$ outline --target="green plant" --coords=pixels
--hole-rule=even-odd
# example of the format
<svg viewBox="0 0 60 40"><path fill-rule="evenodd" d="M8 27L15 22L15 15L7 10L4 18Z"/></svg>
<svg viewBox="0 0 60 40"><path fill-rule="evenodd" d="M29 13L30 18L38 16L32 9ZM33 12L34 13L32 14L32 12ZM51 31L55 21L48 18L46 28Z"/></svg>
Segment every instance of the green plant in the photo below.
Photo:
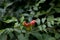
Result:
<svg viewBox="0 0 60 40"><path fill-rule="evenodd" d="M0 40L59 40L60 38L60 0L0 0Z"/></svg>

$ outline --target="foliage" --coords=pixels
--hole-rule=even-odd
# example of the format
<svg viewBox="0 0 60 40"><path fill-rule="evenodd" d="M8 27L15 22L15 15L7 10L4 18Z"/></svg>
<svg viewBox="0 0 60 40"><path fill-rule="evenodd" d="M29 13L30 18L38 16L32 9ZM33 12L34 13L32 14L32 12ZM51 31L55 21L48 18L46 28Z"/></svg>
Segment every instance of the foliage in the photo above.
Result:
<svg viewBox="0 0 60 40"><path fill-rule="evenodd" d="M0 40L59 40L60 38L60 0L0 0ZM34 26L27 28L30 30L26 30L28 29L23 25L24 20L25 21L28 23L32 21L32 20L36 20L36 22Z"/></svg>

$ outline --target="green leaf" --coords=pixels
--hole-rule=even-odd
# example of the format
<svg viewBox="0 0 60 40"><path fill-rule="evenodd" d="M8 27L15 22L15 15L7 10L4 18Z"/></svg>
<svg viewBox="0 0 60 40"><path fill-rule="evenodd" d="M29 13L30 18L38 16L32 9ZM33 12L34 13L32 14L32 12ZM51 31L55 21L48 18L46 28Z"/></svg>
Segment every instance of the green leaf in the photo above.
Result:
<svg viewBox="0 0 60 40"><path fill-rule="evenodd" d="M34 6L33 8L36 12L38 9L38 7Z"/></svg>
<svg viewBox="0 0 60 40"><path fill-rule="evenodd" d="M40 3L44 3L45 1L46 0L41 0L35 5L38 6L39 6Z"/></svg>
<svg viewBox="0 0 60 40"><path fill-rule="evenodd" d="M7 40L7 35L6 34L2 34L1 36L0 34L0 40Z"/></svg>
<svg viewBox="0 0 60 40"><path fill-rule="evenodd" d="M60 17L56 18L54 20L60 23Z"/></svg>
<svg viewBox="0 0 60 40"><path fill-rule="evenodd" d="M14 17L12 17L12 19L5 20L4 22L9 23L15 21L16 21L18 20Z"/></svg>
<svg viewBox="0 0 60 40"><path fill-rule="evenodd" d="M38 30L42 31L43 29L41 25L37 27L40 29Z"/></svg>
<svg viewBox="0 0 60 40"><path fill-rule="evenodd" d="M47 26L49 27L53 27L52 26L50 22L47 22Z"/></svg>
<svg viewBox="0 0 60 40"><path fill-rule="evenodd" d="M20 26L21 31L22 30L24 26Z"/></svg>
<svg viewBox="0 0 60 40"><path fill-rule="evenodd" d="M54 37L50 37L48 40L56 40Z"/></svg>
<svg viewBox="0 0 60 40"><path fill-rule="evenodd" d="M15 36L14 35L11 31L9 34L10 39L11 39Z"/></svg>
<svg viewBox="0 0 60 40"><path fill-rule="evenodd" d="M21 24L24 20L24 16L23 15L20 19Z"/></svg>
<svg viewBox="0 0 60 40"><path fill-rule="evenodd" d="M59 33L55 33L55 38L58 39L60 38L60 34Z"/></svg>
<svg viewBox="0 0 60 40"><path fill-rule="evenodd" d="M5 5L5 9L9 6L13 4L13 2L9 3L6 3Z"/></svg>
<svg viewBox="0 0 60 40"><path fill-rule="evenodd" d="M60 13L60 8L54 8L56 12Z"/></svg>
<svg viewBox="0 0 60 40"><path fill-rule="evenodd" d="M7 38L6 31L4 29L1 34L0 32L0 40L7 40Z"/></svg>
<svg viewBox="0 0 60 40"><path fill-rule="evenodd" d="M29 40L29 34L27 32L25 35L25 39L28 40Z"/></svg>
<svg viewBox="0 0 60 40"><path fill-rule="evenodd" d="M40 24L40 19L38 19L40 18L36 19L36 22L39 26Z"/></svg>
<svg viewBox="0 0 60 40"><path fill-rule="evenodd" d="M42 34L42 36L43 40L55 40L55 38L50 36L51 35L46 34Z"/></svg>
<svg viewBox="0 0 60 40"><path fill-rule="evenodd" d="M42 23L44 23L46 19L47 18L42 18Z"/></svg>
<svg viewBox="0 0 60 40"><path fill-rule="evenodd" d="M39 40L43 40L42 35L40 33L36 32L32 32L31 34L37 38Z"/></svg>
<svg viewBox="0 0 60 40"><path fill-rule="evenodd" d="M20 26L20 25L17 21L14 26L14 28L19 28Z"/></svg>
<svg viewBox="0 0 60 40"><path fill-rule="evenodd" d="M31 15L33 17L35 14L34 10L33 12L32 10L30 13L30 17Z"/></svg>
<svg viewBox="0 0 60 40"><path fill-rule="evenodd" d="M47 32L46 27L47 26L43 24L42 27L42 29L46 32Z"/></svg>
<svg viewBox="0 0 60 40"><path fill-rule="evenodd" d="M26 40L23 34L19 34L21 35L18 35L18 40Z"/></svg>
<svg viewBox="0 0 60 40"><path fill-rule="evenodd" d="M49 27L53 27L50 25L54 25L54 16L52 15L50 16L48 16L47 20L47 24Z"/></svg>
<svg viewBox="0 0 60 40"><path fill-rule="evenodd" d="M3 32L4 33L5 30L0 30L0 36Z"/></svg>
<svg viewBox="0 0 60 40"><path fill-rule="evenodd" d="M54 25L54 21L51 21L51 24Z"/></svg>
<svg viewBox="0 0 60 40"><path fill-rule="evenodd" d="M2 8L0 8L0 19L2 16L3 18L6 11Z"/></svg>
<svg viewBox="0 0 60 40"><path fill-rule="evenodd" d="M52 15L50 16L48 16L47 21L54 21L54 16Z"/></svg>
<svg viewBox="0 0 60 40"><path fill-rule="evenodd" d="M14 31L18 34L22 33L21 32L21 30L16 28L14 28Z"/></svg>
<svg viewBox="0 0 60 40"><path fill-rule="evenodd" d="M37 12L35 15L35 17L38 17L40 14L40 12Z"/></svg>

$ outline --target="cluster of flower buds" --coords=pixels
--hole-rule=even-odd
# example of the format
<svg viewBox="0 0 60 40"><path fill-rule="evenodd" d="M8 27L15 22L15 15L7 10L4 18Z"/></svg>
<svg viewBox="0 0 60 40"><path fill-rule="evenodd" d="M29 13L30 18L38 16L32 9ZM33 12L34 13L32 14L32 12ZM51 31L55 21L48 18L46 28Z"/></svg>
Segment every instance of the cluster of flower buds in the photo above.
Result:
<svg viewBox="0 0 60 40"><path fill-rule="evenodd" d="M37 20L32 20L32 21L28 23L25 21L24 20L23 24L25 27L30 27L35 25L36 21Z"/></svg>

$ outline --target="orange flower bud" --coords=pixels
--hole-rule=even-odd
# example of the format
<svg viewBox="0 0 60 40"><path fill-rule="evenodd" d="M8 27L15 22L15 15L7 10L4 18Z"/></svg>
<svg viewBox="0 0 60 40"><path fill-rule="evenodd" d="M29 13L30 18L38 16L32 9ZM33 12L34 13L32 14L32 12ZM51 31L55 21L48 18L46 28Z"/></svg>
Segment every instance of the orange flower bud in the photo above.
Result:
<svg viewBox="0 0 60 40"><path fill-rule="evenodd" d="M31 26L30 23L26 23L26 22L27 21L23 22L23 25L26 27L30 27Z"/></svg>
<svg viewBox="0 0 60 40"><path fill-rule="evenodd" d="M30 22L31 26L34 26L36 22L36 20L33 20Z"/></svg>

